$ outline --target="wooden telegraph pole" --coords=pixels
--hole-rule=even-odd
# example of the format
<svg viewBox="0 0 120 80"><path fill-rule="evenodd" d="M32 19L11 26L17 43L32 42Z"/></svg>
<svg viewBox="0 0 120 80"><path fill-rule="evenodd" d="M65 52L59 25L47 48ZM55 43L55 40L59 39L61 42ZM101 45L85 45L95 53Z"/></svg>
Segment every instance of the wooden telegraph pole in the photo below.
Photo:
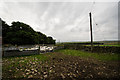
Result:
<svg viewBox="0 0 120 80"><path fill-rule="evenodd" d="M92 20L91 16L92 18L91 12L89 13L90 19L90 25L91 37L91 51L93 51L93 42L92 29Z"/></svg>

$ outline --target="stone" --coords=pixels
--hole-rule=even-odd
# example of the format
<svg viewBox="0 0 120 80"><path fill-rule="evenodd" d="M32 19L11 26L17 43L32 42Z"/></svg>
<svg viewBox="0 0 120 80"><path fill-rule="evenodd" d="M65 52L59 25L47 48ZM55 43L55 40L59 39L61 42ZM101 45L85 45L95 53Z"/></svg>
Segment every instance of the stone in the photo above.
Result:
<svg viewBox="0 0 120 80"><path fill-rule="evenodd" d="M82 70L83 74L85 71L86 70Z"/></svg>
<svg viewBox="0 0 120 80"><path fill-rule="evenodd" d="M90 77L93 78L93 75L91 73Z"/></svg>
<svg viewBox="0 0 120 80"><path fill-rule="evenodd" d="M12 70L9 70L10 73Z"/></svg>
<svg viewBox="0 0 120 80"><path fill-rule="evenodd" d="M36 72L37 72L37 70L33 70Z"/></svg>
<svg viewBox="0 0 120 80"><path fill-rule="evenodd" d="M28 72L31 70L26 70Z"/></svg>
<svg viewBox="0 0 120 80"><path fill-rule="evenodd" d="M49 70L50 74L52 71L53 70Z"/></svg>
<svg viewBox="0 0 120 80"><path fill-rule="evenodd" d="M62 78L64 79L66 77L61 73Z"/></svg>
<svg viewBox="0 0 120 80"><path fill-rule="evenodd" d="M26 73L27 76L29 73Z"/></svg>
<svg viewBox="0 0 120 80"><path fill-rule="evenodd" d="M31 73L34 74L34 71Z"/></svg>
<svg viewBox="0 0 120 80"><path fill-rule="evenodd" d="M87 66L84 67L87 68Z"/></svg>
<svg viewBox="0 0 120 80"><path fill-rule="evenodd" d="M75 76L77 75L73 74L74 77L77 77Z"/></svg>
<svg viewBox="0 0 120 80"><path fill-rule="evenodd" d="M29 74L28 78L32 78L34 76L30 75Z"/></svg>
<svg viewBox="0 0 120 80"><path fill-rule="evenodd" d="M79 73L77 70L76 73Z"/></svg>
<svg viewBox="0 0 120 80"><path fill-rule="evenodd" d="M98 75L100 75L100 72L98 72Z"/></svg>
<svg viewBox="0 0 120 80"><path fill-rule="evenodd" d="M36 75L37 75L37 73L33 74Z"/></svg>
<svg viewBox="0 0 120 80"><path fill-rule="evenodd" d="M30 69L33 71L35 69Z"/></svg>
<svg viewBox="0 0 120 80"><path fill-rule="evenodd" d="M47 78L47 75L44 75L44 78Z"/></svg>
<svg viewBox="0 0 120 80"><path fill-rule="evenodd" d="M40 72L37 73L40 74Z"/></svg>
<svg viewBox="0 0 120 80"><path fill-rule="evenodd" d="M31 64L36 64L34 62Z"/></svg>
<svg viewBox="0 0 120 80"><path fill-rule="evenodd" d="M52 67L49 68L52 69Z"/></svg>
<svg viewBox="0 0 120 80"><path fill-rule="evenodd" d="M70 76L69 72L68 75L69 76Z"/></svg>
<svg viewBox="0 0 120 80"><path fill-rule="evenodd" d="M47 74L47 72L43 72L43 74Z"/></svg>

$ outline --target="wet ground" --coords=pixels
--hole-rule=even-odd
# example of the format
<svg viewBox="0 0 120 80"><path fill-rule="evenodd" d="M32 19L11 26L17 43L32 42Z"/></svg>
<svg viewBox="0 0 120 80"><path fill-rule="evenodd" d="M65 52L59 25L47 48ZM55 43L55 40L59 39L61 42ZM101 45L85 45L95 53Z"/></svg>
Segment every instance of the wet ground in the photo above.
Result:
<svg viewBox="0 0 120 80"><path fill-rule="evenodd" d="M51 80L59 80L63 79L68 80L79 80L81 78L88 78L86 79L93 78L107 78L111 79L114 78L118 78L118 80L120 75L119 70L120 72L119 66L119 62L117 61L108 61L110 62L95 60L97 59L87 58L81 58L77 56L73 56L62 54L64 53L54 52L55 53L47 54L43 54L48 57L50 58L44 61L30 61L26 63L20 63L19 63L17 67L14 65L10 68L8 69L10 70L4 69L3 72L3 78L25 78L25 79L26 80L26 78L34 78L38 79ZM13 59L13 63L9 63L9 61L5 60L3 60L3 67L11 64L14 64L15 61ZM36 60L37 60L37 58L33 58ZM23 62L24 62L24 58L23 57Z"/></svg>

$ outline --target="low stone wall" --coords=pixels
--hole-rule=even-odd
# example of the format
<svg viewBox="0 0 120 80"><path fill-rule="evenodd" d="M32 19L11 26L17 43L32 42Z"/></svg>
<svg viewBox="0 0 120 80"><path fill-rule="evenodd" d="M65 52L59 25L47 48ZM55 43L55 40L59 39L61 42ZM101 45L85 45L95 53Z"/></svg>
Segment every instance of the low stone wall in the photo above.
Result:
<svg viewBox="0 0 120 80"><path fill-rule="evenodd" d="M18 51L12 50L14 51L4 51L3 53L3 57L16 56L31 55L38 54L39 54L38 50L34 50L26 51Z"/></svg>
<svg viewBox="0 0 120 80"><path fill-rule="evenodd" d="M93 51L93 52L102 53L120 53L120 47L110 46L94 46ZM63 48L68 49L73 49L78 50L91 51L91 47L89 46L77 45L78 44L74 45L67 44L63 46L65 47Z"/></svg>
<svg viewBox="0 0 120 80"><path fill-rule="evenodd" d="M29 55L42 54L48 52L53 52L54 50L63 49L65 47L61 46L58 46L60 47L56 46L54 49L49 51L50 50L42 51L38 50L40 49L34 50L27 50L19 51L19 49L15 48L17 49L14 49L15 47L12 48L15 50L7 50L3 49L2 56L5 57L14 56L18 56ZM50 47L49 45L48 47Z"/></svg>

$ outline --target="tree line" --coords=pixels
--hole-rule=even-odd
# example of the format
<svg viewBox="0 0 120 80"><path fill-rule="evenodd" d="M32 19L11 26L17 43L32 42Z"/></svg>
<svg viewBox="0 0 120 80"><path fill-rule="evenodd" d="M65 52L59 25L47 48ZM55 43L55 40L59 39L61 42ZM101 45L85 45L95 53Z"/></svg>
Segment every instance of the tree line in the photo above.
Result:
<svg viewBox="0 0 120 80"><path fill-rule="evenodd" d="M29 25L22 22L16 21L18 22L13 22L12 21L11 26L6 23L6 22L2 20L2 34L3 42L2 40L3 44L21 45L25 45L34 44L55 44L55 40L50 36L47 37L46 35L40 32L34 31L32 27L29 26Z"/></svg>

